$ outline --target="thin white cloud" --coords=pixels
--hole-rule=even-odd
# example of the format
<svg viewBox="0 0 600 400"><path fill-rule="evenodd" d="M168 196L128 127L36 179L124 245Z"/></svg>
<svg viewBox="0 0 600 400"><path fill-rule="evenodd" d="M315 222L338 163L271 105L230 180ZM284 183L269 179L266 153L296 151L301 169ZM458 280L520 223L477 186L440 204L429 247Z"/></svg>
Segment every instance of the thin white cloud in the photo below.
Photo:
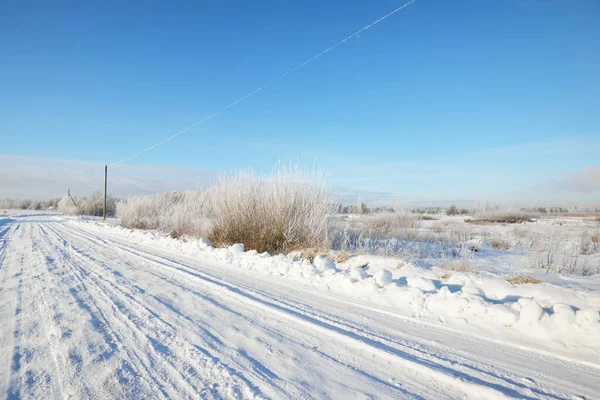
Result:
<svg viewBox="0 0 600 400"><path fill-rule="evenodd" d="M61 160L5 155L0 155L0 197L38 199L62 196L70 189L76 195L86 195L93 191L103 190L104 180L104 165L100 163L68 160ZM109 193L116 197L149 194L168 191L176 191L196 189L204 186L217 175L213 172L202 171L193 169L166 167L119 166L109 166Z"/></svg>

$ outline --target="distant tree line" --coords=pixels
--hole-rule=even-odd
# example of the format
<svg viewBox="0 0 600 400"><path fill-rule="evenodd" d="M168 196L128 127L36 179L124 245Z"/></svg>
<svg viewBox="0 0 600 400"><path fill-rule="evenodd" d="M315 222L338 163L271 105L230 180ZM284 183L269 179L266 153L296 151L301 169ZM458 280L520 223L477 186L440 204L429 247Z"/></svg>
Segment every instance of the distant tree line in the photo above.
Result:
<svg viewBox="0 0 600 400"><path fill-rule="evenodd" d="M33 210L49 210L56 209L61 199L60 197L41 201L33 200L16 199L16 200L5 198L0 198L0 209L10 209Z"/></svg>
<svg viewBox="0 0 600 400"><path fill-rule="evenodd" d="M36 210L43 211L55 211L70 215L80 215L103 216L104 198L103 193L96 191L87 196L74 197L75 202L67 196L49 199L40 201L36 200L31 200L0 198L0 209ZM111 196L107 196L107 216L114 216L116 212L116 199Z"/></svg>

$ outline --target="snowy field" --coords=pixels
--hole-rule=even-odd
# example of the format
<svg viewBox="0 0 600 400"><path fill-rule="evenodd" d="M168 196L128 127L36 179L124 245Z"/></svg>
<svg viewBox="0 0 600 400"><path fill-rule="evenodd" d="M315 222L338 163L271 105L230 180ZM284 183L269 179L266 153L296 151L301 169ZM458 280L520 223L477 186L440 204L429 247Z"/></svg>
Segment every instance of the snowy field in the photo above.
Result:
<svg viewBox="0 0 600 400"><path fill-rule="evenodd" d="M516 226L477 227L477 237L463 242L478 250L446 259L432 242L429 257L406 258L365 254L341 258L338 264L321 255L312 259L247 251L240 245L217 249L201 238L180 240L155 232L131 230L97 221L36 214L4 216L0 213L0 393L8 398L255 398L434 399L453 398L600 399L600 293L593 249L577 255L575 264L560 260L560 251L553 252L552 268L545 269L539 258L553 250L547 243L562 242L562 249L578 246L579 232L596 232L597 223L583 219L547 220ZM463 224L457 217L428 222L417 229L438 232ZM535 284L513 284L507 280L518 274L532 275L543 282ZM578 230L573 245L565 245L556 227ZM509 249L493 249L488 243L502 239ZM450 220L445 228L436 226Z"/></svg>

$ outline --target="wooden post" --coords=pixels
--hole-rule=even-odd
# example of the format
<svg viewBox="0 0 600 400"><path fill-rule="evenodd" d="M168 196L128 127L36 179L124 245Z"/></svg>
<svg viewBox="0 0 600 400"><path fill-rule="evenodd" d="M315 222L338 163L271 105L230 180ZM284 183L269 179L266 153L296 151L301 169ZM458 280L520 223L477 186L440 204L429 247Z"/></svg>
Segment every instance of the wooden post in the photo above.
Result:
<svg viewBox="0 0 600 400"><path fill-rule="evenodd" d="M68 197L73 203L76 207L78 207L70 193L70 187L68 190Z"/></svg>
<svg viewBox="0 0 600 400"><path fill-rule="evenodd" d="M107 165L105 165L105 170L104 189L104 205L103 218L104 222L106 220L107 212Z"/></svg>

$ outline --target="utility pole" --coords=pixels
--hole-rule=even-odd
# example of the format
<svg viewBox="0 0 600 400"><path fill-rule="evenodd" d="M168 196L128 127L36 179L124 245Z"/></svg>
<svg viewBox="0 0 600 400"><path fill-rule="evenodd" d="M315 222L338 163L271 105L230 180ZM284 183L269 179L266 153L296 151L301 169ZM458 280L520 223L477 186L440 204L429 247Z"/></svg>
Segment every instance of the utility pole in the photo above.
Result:
<svg viewBox="0 0 600 400"><path fill-rule="evenodd" d="M76 207L78 207L70 193L70 187L68 190L68 198L71 199L71 200Z"/></svg>
<svg viewBox="0 0 600 400"><path fill-rule="evenodd" d="M104 222L106 220L107 212L107 165L105 165L104 184L104 205L103 218Z"/></svg>

